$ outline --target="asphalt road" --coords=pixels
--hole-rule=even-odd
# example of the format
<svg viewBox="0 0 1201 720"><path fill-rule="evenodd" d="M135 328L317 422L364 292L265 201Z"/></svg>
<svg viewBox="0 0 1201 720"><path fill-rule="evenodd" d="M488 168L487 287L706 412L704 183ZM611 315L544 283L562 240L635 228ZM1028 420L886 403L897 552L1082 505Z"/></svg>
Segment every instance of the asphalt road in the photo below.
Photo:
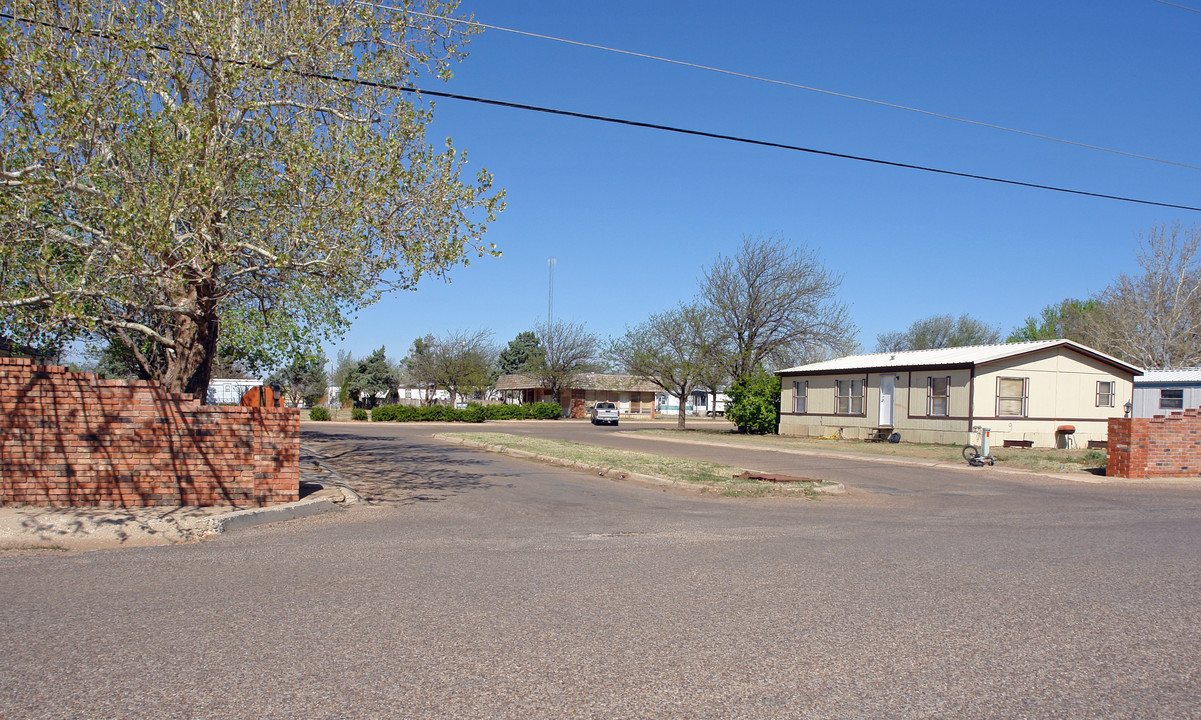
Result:
<svg viewBox="0 0 1201 720"><path fill-rule="evenodd" d="M369 500L351 510L248 530L195 544L69 554L43 552L0 557L0 641L6 665L0 676L0 717L471 718L1194 718L1201 717L1201 487L1092 485L1038 477L922 468L774 453L755 456L755 467L846 482L848 495L820 500L705 498L526 463L429 440L432 427L305 424L301 431ZM647 441L578 423L541 423L520 432L585 434L598 441L636 445ZM747 465L727 449L655 444L669 452Z"/></svg>

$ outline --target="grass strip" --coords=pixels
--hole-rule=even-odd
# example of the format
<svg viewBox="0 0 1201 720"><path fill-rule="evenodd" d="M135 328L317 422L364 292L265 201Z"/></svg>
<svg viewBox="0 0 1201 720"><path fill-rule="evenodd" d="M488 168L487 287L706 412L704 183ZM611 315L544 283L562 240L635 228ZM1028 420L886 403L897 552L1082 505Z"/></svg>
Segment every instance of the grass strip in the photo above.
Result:
<svg viewBox="0 0 1201 720"><path fill-rule="evenodd" d="M962 456L962 445L911 443L880 443L857 440L831 440L812 438L798 438L773 435L762 436L740 434L724 429L686 429L688 430L650 429L637 431L639 435L653 436L727 444L740 447L761 447L775 449L789 449L913 458L956 464L966 464ZM1026 449L993 447L991 452L997 459L997 466L1045 472L1072 472L1105 466L1106 454L1102 449L1069 449L1036 448Z"/></svg>
<svg viewBox="0 0 1201 720"><path fill-rule="evenodd" d="M785 484L733 478L745 469L705 461L609 448L579 443L492 432L465 432L461 433L438 433L434 437L530 453L542 459L600 470L610 477L621 473L646 475L669 482L690 484L723 496L736 497L787 496L804 496L815 497L819 494L815 488L836 485L818 481Z"/></svg>

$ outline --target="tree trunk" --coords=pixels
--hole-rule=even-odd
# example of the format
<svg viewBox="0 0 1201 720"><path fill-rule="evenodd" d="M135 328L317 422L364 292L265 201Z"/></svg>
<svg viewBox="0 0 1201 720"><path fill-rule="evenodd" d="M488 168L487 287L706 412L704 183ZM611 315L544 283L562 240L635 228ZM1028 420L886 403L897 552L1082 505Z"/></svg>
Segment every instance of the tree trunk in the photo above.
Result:
<svg viewBox="0 0 1201 720"><path fill-rule="evenodd" d="M682 398L679 403L677 429L684 430L686 421L685 404L684 400Z"/></svg>
<svg viewBox="0 0 1201 720"><path fill-rule="evenodd" d="M172 392L191 395L205 405L211 378L212 362L216 355L219 326L218 320L214 316L198 321L185 317L176 327L174 334L175 348L165 369L164 376L157 379Z"/></svg>
<svg viewBox="0 0 1201 720"><path fill-rule="evenodd" d="M203 404L207 403L208 389L211 381L212 363L216 357L219 332L219 323L213 283L211 279L199 279L185 287L183 297L175 298L174 306L194 309L195 315L174 315L167 319L175 345L174 349L167 352L168 361L165 370L165 377L160 379L170 391L191 395Z"/></svg>

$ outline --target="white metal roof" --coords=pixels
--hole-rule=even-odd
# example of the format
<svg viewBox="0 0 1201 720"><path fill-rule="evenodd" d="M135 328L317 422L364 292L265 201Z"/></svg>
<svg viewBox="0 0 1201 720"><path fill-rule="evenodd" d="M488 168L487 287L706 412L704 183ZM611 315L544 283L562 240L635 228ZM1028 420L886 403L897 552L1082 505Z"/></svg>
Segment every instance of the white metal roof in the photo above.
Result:
<svg viewBox="0 0 1201 720"><path fill-rule="evenodd" d="M1201 383L1201 368L1180 368L1182 369L1147 371L1142 377L1136 378L1136 384L1164 383Z"/></svg>
<svg viewBox="0 0 1201 720"><path fill-rule="evenodd" d="M838 372L875 369L952 366L974 366L1056 347L1067 347L1138 375L1142 374L1142 369L1070 340L1056 339L1052 340L920 350L878 353L847 356L831 360L781 370L776 374Z"/></svg>

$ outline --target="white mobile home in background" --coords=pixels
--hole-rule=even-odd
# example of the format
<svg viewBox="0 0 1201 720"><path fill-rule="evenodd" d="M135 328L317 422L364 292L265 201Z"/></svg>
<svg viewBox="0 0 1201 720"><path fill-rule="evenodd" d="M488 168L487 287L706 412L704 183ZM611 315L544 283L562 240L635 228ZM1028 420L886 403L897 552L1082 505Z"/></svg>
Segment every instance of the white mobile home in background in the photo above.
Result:
<svg viewBox="0 0 1201 720"><path fill-rule="evenodd" d="M245 379L212 379L209 385L206 404L213 405L238 405L245 394L249 389L263 385L263 380Z"/></svg>
<svg viewBox="0 0 1201 720"><path fill-rule="evenodd" d="M1201 407L1201 367L1173 370L1147 371L1143 376L1134 378L1133 401L1132 417L1147 418Z"/></svg>

